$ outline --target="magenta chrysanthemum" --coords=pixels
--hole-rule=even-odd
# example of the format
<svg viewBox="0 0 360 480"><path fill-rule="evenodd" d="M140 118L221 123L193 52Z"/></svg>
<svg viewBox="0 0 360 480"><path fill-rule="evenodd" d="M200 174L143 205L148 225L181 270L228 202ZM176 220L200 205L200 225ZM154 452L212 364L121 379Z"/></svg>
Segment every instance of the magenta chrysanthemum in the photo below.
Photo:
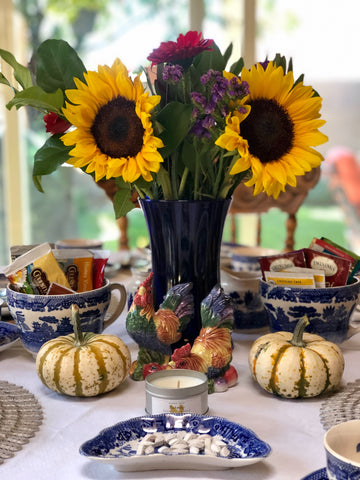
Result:
<svg viewBox="0 0 360 480"><path fill-rule="evenodd" d="M207 39L201 39L203 33L195 31L188 31L185 35L181 34L178 37L176 42L172 41L162 42L159 47L153 50L147 59L152 62L152 66L162 63L172 63L186 59L192 58L198 54L206 50L212 50L213 40Z"/></svg>

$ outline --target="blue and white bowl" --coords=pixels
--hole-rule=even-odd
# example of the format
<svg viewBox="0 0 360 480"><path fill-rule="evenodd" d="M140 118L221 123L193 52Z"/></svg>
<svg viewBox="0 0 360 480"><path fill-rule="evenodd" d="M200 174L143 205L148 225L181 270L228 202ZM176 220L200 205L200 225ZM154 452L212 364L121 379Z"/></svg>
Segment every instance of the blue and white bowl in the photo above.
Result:
<svg viewBox="0 0 360 480"><path fill-rule="evenodd" d="M271 332L282 331L293 332L298 320L307 314L310 323L306 329L307 332L317 334L329 341L339 344L348 338L350 317L359 301L360 285L360 280L356 277L352 283L344 286L324 288L306 289L276 285L260 280L260 293L268 318Z"/></svg>
<svg viewBox="0 0 360 480"><path fill-rule="evenodd" d="M256 272L260 273L261 271L259 260L260 257L278 254L280 252L277 250L269 249L261 247L253 246L236 246L231 251L231 266L234 271L241 272L239 271L248 272Z"/></svg>
<svg viewBox="0 0 360 480"><path fill-rule="evenodd" d="M60 295L35 295L17 292L9 284L7 288L7 302L9 310L20 332L20 338L26 350L35 356L42 345L49 340L61 336L73 333L72 316L72 304L78 304L82 329L85 332L100 333L118 317L126 304L126 292L123 284L111 283L106 278L103 287L85 292ZM118 290L120 294L120 299L115 298L117 305L109 318L105 318L111 299L113 290Z"/></svg>
<svg viewBox="0 0 360 480"><path fill-rule="evenodd" d="M334 480L353 480L360 479L360 420L356 419L337 424L329 429L324 436L324 445L326 453L327 467L328 478Z"/></svg>

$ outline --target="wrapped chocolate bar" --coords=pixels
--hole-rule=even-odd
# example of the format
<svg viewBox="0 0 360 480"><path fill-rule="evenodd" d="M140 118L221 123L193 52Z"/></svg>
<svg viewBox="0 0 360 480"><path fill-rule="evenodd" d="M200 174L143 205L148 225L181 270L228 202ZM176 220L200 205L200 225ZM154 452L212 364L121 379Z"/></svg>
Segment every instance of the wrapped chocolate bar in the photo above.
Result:
<svg viewBox="0 0 360 480"><path fill-rule="evenodd" d="M71 288L67 280L65 275L54 256L51 247L49 243L44 243L33 248L17 258L9 265L3 271L15 290L24 293L46 295L51 283L55 282L67 288Z"/></svg>
<svg viewBox="0 0 360 480"><path fill-rule="evenodd" d="M307 267L325 271L325 283L326 287L346 286L349 275L351 264L351 262L347 259L308 248L303 248L306 260Z"/></svg>
<svg viewBox="0 0 360 480"><path fill-rule="evenodd" d="M265 256L259 257L258 261L263 275L263 280L266 280L265 275L265 271L275 272L279 272L291 267L306 267L306 263L305 256L303 250L297 250L290 252L284 253L280 253L275 255Z"/></svg>
<svg viewBox="0 0 360 480"><path fill-rule="evenodd" d="M93 253L84 249L54 249L53 253L57 261L64 272L69 283L71 289L77 292L81 292L88 291L93 289Z"/></svg>

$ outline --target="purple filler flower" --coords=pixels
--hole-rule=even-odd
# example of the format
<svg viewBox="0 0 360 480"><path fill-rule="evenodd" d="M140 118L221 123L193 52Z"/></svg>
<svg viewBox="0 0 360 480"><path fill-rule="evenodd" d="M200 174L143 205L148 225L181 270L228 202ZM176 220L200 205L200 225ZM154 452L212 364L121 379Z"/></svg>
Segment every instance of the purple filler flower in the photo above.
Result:
<svg viewBox="0 0 360 480"><path fill-rule="evenodd" d="M183 69L180 65L176 65L168 64L164 66L163 75L163 80L167 81L171 81L175 83L177 83L182 77L183 73Z"/></svg>
<svg viewBox="0 0 360 480"><path fill-rule="evenodd" d="M201 107L205 108L207 102L205 97L201 94L197 92L192 92L190 95L192 100L196 103L200 105Z"/></svg>

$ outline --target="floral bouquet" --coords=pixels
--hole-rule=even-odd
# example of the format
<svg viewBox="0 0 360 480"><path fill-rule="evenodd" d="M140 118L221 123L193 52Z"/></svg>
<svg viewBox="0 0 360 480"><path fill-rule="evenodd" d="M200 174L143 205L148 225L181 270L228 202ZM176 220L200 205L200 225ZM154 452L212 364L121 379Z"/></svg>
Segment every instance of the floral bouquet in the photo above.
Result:
<svg viewBox="0 0 360 480"><path fill-rule="evenodd" d="M276 198L287 184L296 187L296 177L320 165L323 157L313 148L327 141L327 137L318 130L326 122L320 118L321 98L313 88L303 84L303 75L295 81L292 71L292 64L279 54L273 60L255 64L248 70L241 58L226 69L232 50L231 44L223 55L213 40L203 39L201 33L191 31L178 37L177 41L164 42L147 57L151 64L144 70L148 84L146 89L138 75L133 79L119 58L110 66L99 66L97 71L88 71L75 51L63 40L48 39L40 45L36 57L36 72L32 72L17 62L10 52L0 49L0 57L14 69L14 77L20 87L14 85L0 73L0 81L13 89L14 96L6 108L30 106L43 112L46 129L51 135L35 154L33 172L34 184L42 191L41 176L50 174L65 162L79 168L94 177L95 181L115 179L117 187L114 203L116 218L124 215L134 206L130 199L134 190L140 198L175 200L225 199L230 197L239 183L245 181L247 186L253 186L255 195L263 191Z"/></svg>

